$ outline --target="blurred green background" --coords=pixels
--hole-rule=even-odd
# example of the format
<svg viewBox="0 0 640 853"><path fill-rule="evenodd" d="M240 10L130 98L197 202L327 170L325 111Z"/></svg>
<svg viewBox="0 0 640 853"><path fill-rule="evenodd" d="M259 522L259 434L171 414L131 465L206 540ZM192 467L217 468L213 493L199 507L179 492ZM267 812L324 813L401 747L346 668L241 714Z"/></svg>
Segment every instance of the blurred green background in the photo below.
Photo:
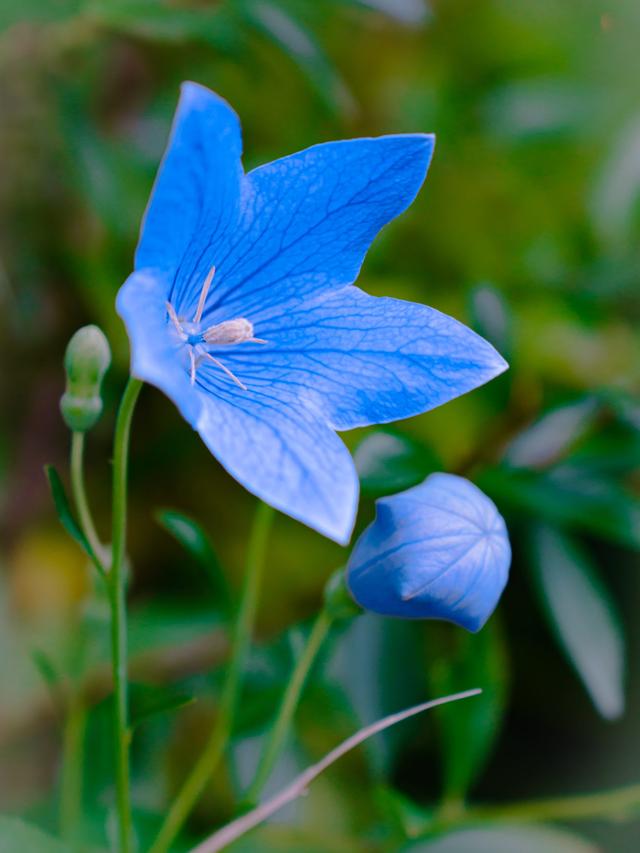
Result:
<svg viewBox="0 0 640 853"><path fill-rule="evenodd" d="M106 331L115 353L105 390L106 414L89 439L89 486L101 534L107 538L110 446L115 407L127 373L128 345L113 300L130 269L140 219L165 144L181 80L194 79L225 95L243 119L246 168L324 140L405 131L435 131L439 139L429 177L415 205L375 241L358 283L368 291L425 302L468 323L496 344L513 368L485 389L393 429L348 434L364 482L359 529L373 516L373 497L412 485L434 469L465 473L492 495L509 524L514 550L511 582L495 617L477 637L447 625L408 624L364 616L335 635L303 698L295 734L272 783L276 787L365 721L449 689L486 688L482 700L408 723L333 768L301 803L233 849L251 851L394 851L430 832L433 809L455 824L463 800L495 803L584 792L640 781L640 681L638 670L640 583L640 287L640 6L636 0L431 0L19 0L1 0L0 25L0 809L56 832L63 700L67 684L79 684L89 709L82 837L88 849L105 850L111 798L105 607L90 587L84 557L56 521L41 468L46 461L65 471L69 439L58 413L64 346L76 327L94 321ZM216 710L218 671L227 647L225 619L197 550L183 549L158 518L159 509L173 508L197 520L212 539L224 579L237 591L255 501L225 474L159 391L145 389L135 418L131 475L131 636L133 680L196 695L197 702L139 725L134 746L134 783L139 832L152 832L171 792L201 748ZM272 532L255 655L228 765L201 802L180 849L231 814L233 790L249 778L266 725L327 578L346 552L281 515ZM619 823L592 818L569 827L604 851L636 851L640 824L631 809ZM588 850L555 836L531 850ZM450 851L480 850L476 843L454 838ZM514 853L525 844L505 836Z"/></svg>

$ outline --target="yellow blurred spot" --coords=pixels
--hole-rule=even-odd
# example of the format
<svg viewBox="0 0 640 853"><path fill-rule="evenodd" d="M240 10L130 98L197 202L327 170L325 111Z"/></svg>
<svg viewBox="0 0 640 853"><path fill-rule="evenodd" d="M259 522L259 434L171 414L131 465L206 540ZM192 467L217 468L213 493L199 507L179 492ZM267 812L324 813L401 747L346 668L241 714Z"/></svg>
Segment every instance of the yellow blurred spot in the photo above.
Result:
<svg viewBox="0 0 640 853"><path fill-rule="evenodd" d="M90 588L87 562L79 548L61 532L48 528L29 529L14 548L9 561L9 585L12 608L25 618L36 621L42 618L64 616L74 609L86 596Z"/></svg>

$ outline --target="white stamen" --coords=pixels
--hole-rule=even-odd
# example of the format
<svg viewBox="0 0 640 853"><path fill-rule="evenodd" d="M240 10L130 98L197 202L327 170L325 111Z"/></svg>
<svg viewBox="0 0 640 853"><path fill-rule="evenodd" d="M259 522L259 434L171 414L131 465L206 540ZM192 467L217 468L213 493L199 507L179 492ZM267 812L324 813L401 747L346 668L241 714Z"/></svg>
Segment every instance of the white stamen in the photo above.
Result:
<svg viewBox="0 0 640 853"><path fill-rule="evenodd" d="M186 340L187 337L183 330L178 317L171 303L167 301L166 304L167 311L171 320L175 327L178 334L182 340Z"/></svg>
<svg viewBox="0 0 640 853"><path fill-rule="evenodd" d="M220 361L207 352L201 353L202 357L207 358L224 371L238 386L245 391L248 390L246 386Z"/></svg>
<svg viewBox="0 0 640 853"><path fill-rule="evenodd" d="M189 323L180 318L170 302L166 301L166 308L170 319L181 341L187 344L189 359L189 373L191 385L196 385L197 369L202 360L209 360L221 370L244 391L249 390L233 372L218 359L204 349L204 345L227 346L242 343L268 344L267 340L254 337L254 327L250 321L242 317L221 322L210 327L200 334L198 327L204 312L205 304L216 270L215 266L212 266L202 287L193 321Z"/></svg>
<svg viewBox="0 0 640 853"><path fill-rule="evenodd" d="M193 322L197 324L201 321L207 296L216 271L216 267L212 266L206 278L201 291L196 311L194 317Z"/></svg>

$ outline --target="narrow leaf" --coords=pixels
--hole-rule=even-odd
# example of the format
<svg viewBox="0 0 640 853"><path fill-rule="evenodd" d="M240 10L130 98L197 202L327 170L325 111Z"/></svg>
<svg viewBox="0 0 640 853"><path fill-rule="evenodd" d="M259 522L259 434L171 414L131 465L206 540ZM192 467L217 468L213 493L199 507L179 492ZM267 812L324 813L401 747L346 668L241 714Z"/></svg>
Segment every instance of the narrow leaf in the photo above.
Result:
<svg viewBox="0 0 640 853"><path fill-rule="evenodd" d="M216 597L225 607L229 602L229 592L221 564L209 537L200 524L186 515L175 510L163 509L156 512L156 519L161 526L176 539L179 543L207 572Z"/></svg>
<svg viewBox="0 0 640 853"><path fill-rule="evenodd" d="M402 848L401 853L517 853L581 853L598 853L597 848L589 842L574 834L566 831L544 826L526 826L492 826L455 830L435 839L414 842Z"/></svg>
<svg viewBox="0 0 640 853"><path fill-rule="evenodd" d="M61 683L61 678L54 663L47 653L40 649L34 649L31 654L32 659L35 666L43 680L50 689L54 689Z"/></svg>
<svg viewBox="0 0 640 853"><path fill-rule="evenodd" d="M243 8L247 23L261 33L276 45L296 63L323 102L331 109L338 108L347 113L353 112L355 108L353 97L339 74L321 47L313 33L275 4L264 0L244 0Z"/></svg>
<svg viewBox="0 0 640 853"><path fill-rule="evenodd" d="M389 17L407 25L417 25L423 23L428 17L429 12L427 0L342 0L343 3L348 2L352 5L356 5L386 14Z"/></svg>
<svg viewBox="0 0 640 853"><path fill-rule="evenodd" d="M501 293L490 284L484 283L473 288L469 295L469 311L472 328L491 343L505 358L509 359L512 347L512 337L513 317Z"/></svg>
<svg viewBox="0 0 640 853"><path fill-rule="evenodd" d="M607 719L617 718L624 712L624 692L625 650L620 618L607 590L599 578L586 553L571 539L550 527L541 527L535 533L532 561L538 588L549 620L567 657L579 675L599 712Z"/></svg>
<svg viewBox="0 0 640 853"><path fill-rule="evenodd" d="M386 427L367 434L357 447L354 454L354 460L359 477L363 494L374 497L388 495L404 490L421 482L431 473L440 467L439 461L430 448L407 435Z"/></svg>
<svg viewBox="0 0 640 853"><path fill-rule="evenodd" d="M563 464L543 473L524 469L512 469L505 465L485 470L477 480L477 484L493 499L502 506L551 523L581 530L625 546L640 550L640 502L632 492L612 479L594 476L589 472L568 464Z"/></svg>
<svg viewBox="0 0 640 853"><path fill-rule="evenodd" d="M57 515L62 525L67 532L84 550L100 573L104 574L104 570L98 558L76 520L72 510L62 482L55 468L51 465L46 465L45 470Z"/></svg>
<svg viewBox="0 0 640 853"><path fill-rule="evenodd" d="M469 683L477 683L482 689L482 694L474 702L453 704L436 710L441 728L440 744L443 751L444 795L448 800L463 800L491 754L499 732L506 706L508 669L504 641L498 620L494 617L478 634L450 630L451 626L438 623L427 624L428 676L431 690L436 693L450 693Z"/></svg>
<svg viewBox="0 0 640 853"><path fill-rule="evenodd" d="M138 727L141 723L161 714L169 713L194 702L195 698L187 694L181 693L170 688L152 685L136 684L129 684L129 698L130 708L129 712L130 726L132 730Z"/></svg>
<svg viewBox="0 0 640 853"><path fill-rule="evenodd" d="M600 409L599 401L594 397L588 396L557 407L546 412L537 421L520 433L507 449L504 460L513 467L544 468L556 461L568 452L588 431L593 425L595 417Z"/></svg>

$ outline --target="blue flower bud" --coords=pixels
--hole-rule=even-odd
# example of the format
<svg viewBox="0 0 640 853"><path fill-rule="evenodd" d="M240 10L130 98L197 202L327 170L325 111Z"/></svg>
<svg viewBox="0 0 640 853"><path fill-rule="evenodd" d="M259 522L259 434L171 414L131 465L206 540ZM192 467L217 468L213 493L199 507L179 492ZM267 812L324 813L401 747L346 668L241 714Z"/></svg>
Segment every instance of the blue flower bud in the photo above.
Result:
<svg viewBox="0 0 640 853"><path fill-rule="evenodd" d="M96 325L89 325L81 328L73 335L67 347L64 362L66 374L66 389L60 401L60 408L64 421L71 430L81 432L91 429L102 414L101 384L110 363L111 357L108 341L102 331Z"/></svg>
<svg viewBox="0 0 640 853"><path fill-rule="evenodd" d="M404 492L378 501L376 518L356 542L347 567L347 583L354 598L363 608L384 615L408 618L435 618L450 621L473 632L481 628L494 610L506 583L511 559L511 551L505 523L492 501L472 483L458 476L437 473L430 476L421 484Z"/></svg>

